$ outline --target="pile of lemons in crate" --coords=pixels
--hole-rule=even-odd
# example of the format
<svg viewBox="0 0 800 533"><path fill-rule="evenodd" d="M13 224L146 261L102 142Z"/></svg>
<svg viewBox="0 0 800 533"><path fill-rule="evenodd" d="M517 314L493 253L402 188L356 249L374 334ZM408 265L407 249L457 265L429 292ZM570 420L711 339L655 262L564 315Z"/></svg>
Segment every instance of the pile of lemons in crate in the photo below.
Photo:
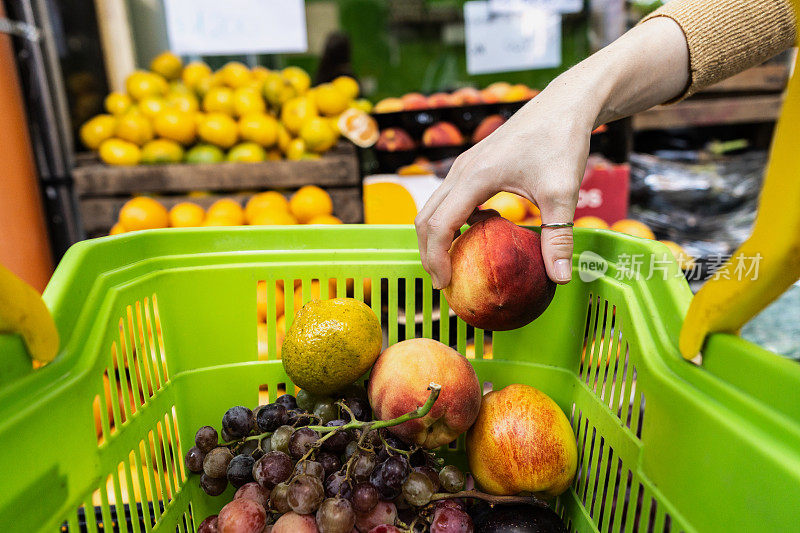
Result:
<svg viewBox="0 0 800 533"><path fill-rule="evenodd" d="M80 137L87 148L98 151L103 162L113 165L159 164L174 163L254 162L284 159L315 159L335 145L340 135L339 116L351 107L370 112L371 105L367 100L358 99L359 87L355 80L346 76L312 87L309 75L302 68L291 66L277 72L258 66L250 68L239 62L230 62L214 73L204 62L193 62L184 66L180 58L168 51L154 58L148 71L136 71L127 77L125 92L112 92L105 99L106 114L97 115L81 126Z"/></svg>
<svg viewBox="0 0 800 533"><path fill-rule="evenodd" d="M117 223L111 228L110 235L114 235L133 231L171 227L198 227L254 225L333 224L342 224L341 220L333 215L333 204L330 196L325 190L312 185L301 187L288 199L278 191L268 191L256 194L249 198L244 206L235 198L222 198L217 200L206 209L191 201L182 201L174 205L169 209L158 200L147 196L138 196L131 199L121 208Z"/></svg>

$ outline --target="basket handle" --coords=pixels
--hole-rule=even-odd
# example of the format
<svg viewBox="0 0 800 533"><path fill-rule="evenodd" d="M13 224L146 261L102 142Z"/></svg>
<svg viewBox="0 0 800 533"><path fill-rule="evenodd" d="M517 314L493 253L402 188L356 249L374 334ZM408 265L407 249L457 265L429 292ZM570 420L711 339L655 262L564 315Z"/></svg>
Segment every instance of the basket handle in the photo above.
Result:
<svg viewBox="0 0 800 533"><path fill-rule="evenodd" d="M720 268L727 276L708 280L691 301L680 333L679 348L684 358L691 359L700 353L706 336L715 332L737 333L742 326L790 287L800 276L800 159L797 155L797 144L800 140L800 57L795 62L793 75L789 81L781 114L778 121L760 197L758 210L752 234Z"/></svg>
<svg viewBox="0 0 800 533"><path fill-rule="evenodd" d="M0 335L7 334L18 334L22 339L31 358L43 362L53 361L58 351L59 345L59 336L55 323L39 293L31 286L19 278L0 263Z"/></svg>

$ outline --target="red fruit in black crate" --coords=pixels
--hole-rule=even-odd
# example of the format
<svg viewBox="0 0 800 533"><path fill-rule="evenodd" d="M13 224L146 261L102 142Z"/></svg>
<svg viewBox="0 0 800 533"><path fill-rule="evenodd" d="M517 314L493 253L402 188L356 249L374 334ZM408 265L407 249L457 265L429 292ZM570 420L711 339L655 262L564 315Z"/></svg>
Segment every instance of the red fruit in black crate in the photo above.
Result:
<svg viewBox="0 0 800 533"><path fill-rule="evenodd" d="M379 138L375 145L376 149L390 152L411 150L415 148L416 144L408 133L404 130L400 128L387 128L380 132Z"/></svg>

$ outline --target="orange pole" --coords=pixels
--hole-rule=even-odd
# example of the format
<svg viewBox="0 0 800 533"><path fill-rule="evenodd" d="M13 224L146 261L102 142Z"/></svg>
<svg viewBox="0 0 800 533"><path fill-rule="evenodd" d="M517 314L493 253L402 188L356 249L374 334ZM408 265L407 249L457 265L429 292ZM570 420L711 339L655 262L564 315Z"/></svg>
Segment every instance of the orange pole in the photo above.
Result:
<svg viewBox="0 0 800 533"><path fill-rule="evenodd" d="M0 33L0 132L0 192L0 262L21 278L39 290L43 290L52 273L52 261L47 234L45 220L23 102L20 84L15 64L10 35ZM2 4L0 4L0 16L6 16Z"/></svg>

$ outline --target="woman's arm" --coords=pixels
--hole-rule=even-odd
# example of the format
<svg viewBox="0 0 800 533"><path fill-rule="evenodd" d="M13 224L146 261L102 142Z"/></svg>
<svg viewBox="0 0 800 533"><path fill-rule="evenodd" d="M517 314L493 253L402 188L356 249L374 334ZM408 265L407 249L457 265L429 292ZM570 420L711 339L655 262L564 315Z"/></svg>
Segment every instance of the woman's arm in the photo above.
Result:
<svg viewBox="0 0 800 533"><path fill-rule="evenodd" d="M448 252L455 231L467 221L474 209L498 191L517 193L539 205L543 223L568 222L572 220L588 154L591 131L599 124L643 110L677 96L686 88L689 78L687 43L681 28L669 18L657 18L635 27L613 43L558 77L490 136L458 157L444 182L434 193L415 220L423 266L431 274L434 287L443 289L450 281L450 262ZM542 231L542 250L548 274L555 282L567 283L571 276L572 229L546 229Z"/></svg>

